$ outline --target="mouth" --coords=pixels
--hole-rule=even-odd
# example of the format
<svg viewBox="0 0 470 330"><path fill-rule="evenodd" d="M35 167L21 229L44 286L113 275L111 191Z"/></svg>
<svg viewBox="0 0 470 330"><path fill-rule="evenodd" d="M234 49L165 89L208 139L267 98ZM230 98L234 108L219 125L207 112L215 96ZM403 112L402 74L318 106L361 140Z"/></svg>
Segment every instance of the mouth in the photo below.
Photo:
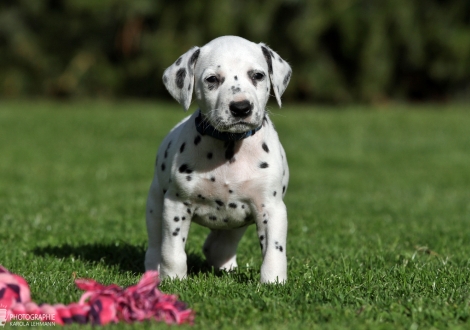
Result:
<svg viewBox="0 0 470 330"><path fill-rule="evenodd" d="M250 131L260 126L260 124L256 122L252 122L241 118L233 118L223 119L220 117L216 117L215 120L206 115L201 113L200 115L201 119L202 126L210 126L217 130L217 131L231 133L242 133Z"/></svg>
<svg viewBox="0 0 470 330"><path fill-rule="evenodd" d="M244 132L255 128L256 126L252 123L246 122L241 120L234 123L223 125L219 125L219 131L236 132Z"/></svg>
<svg viewBox="0 0 470 330"><path fill-rule="evenodd" d="M210 121L203 117L203 115L199 110L199 113L195 119L196 130L203 135L208 135L217 139L224 141L236 141L244 139L253 135L262 128L260 126L256 126L256 124L248 122L241 120L228 124L219 122L217 126L210 123Z"/></svg>

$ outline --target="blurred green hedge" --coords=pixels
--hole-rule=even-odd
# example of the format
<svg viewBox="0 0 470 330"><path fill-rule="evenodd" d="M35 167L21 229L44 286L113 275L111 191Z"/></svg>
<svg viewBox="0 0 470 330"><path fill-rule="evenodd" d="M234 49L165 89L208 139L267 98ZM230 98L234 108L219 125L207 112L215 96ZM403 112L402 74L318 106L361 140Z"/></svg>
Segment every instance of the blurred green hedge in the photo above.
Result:
<svg viewBox="0 0 470 330"><path fill-rule="evenodd" d="M294 75L284 97L301 101L340 102L379 102L391 99L414 100L444 100L470 94L470 0L262 0L254 1L230 0L185 1L131 0L0 0L0 96L11 97L35 95L65 97L98 96L129 97L168 97L160 80L163 70L193 45L202 45L220 35L239 35L256 42L266 42L294 67Z"/></svg>

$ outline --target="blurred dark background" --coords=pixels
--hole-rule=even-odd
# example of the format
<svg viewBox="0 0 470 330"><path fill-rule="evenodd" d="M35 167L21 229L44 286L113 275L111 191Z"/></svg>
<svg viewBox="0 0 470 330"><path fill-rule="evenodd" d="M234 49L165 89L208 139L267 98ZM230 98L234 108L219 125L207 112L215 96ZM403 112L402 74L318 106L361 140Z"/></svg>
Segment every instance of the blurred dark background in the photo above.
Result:
<svg viewBox="0 0 470 330"><path fill-rule="evenodd" d="M37 97L75 98L80 97L170 98L161 81L162 71L193 45L201 46L216 37L223 35L238 35L255 42L265 42L291 64L294 70L294 75L284 97L293 101L336 103L360 102L373 103L391 100L416 101L446 101L470 99L470 0L275 0L253 1L231 0L184 1L132 0L0 0L0 98Z"/></svg>

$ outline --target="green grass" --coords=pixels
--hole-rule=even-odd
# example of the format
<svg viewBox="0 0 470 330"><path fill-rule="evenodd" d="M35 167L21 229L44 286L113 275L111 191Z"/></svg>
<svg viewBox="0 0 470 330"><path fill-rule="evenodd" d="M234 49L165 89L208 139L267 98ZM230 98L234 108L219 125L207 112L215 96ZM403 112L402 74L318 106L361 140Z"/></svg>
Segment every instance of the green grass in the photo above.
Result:
<svg viewBox="0 0 470 330"><path fill-rule="evenodd" d="M288 253L289 281L285 286L259 285L260 252L254 227L248 230L239 247L239 271L217 274L205 266L201 250L207 229L192 225L187 248L191 272L188 280L162 282L161 290L177 294L196 311L195 329L418 329L469 328L470 320L470 114L463 106L444 106L390 106L386 108L361 108L327 109L304 106L279 108L272 106L274 120L289 160L291 179L286 199L289 217ZM146 195L153 173L154 156L159 143L173 125L183 118L183 111L175 104L124 102L90 102L71 103L2 101L0 108L0 264L25 277L31 285L33 299L38 302L67 303L78 300L80 294L73 282L73 277L89 277L105 283L114 282L124 286L135 283L142 274L146 237L144 216ZM157 323L143 323L135 328L168 328Z"/></svg>

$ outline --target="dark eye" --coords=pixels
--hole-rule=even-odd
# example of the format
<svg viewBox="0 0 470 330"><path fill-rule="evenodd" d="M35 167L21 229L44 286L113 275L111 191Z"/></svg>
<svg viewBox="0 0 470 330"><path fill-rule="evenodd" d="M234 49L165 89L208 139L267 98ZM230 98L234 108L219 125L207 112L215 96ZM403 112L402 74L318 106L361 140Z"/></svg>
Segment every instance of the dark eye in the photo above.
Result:
<svg viewBox="0 0 470 330"><path fill-rule="evenodd" d="M255 72L252 76L252 79L255 80L260 81L264 79L265 75L263 73L259 72Z"/></svg>
<svg viewBox="0 0 470 330"><path fill-rule="evenodd" d="M212 75L213 76L210 76L205 79L206 81L207 82L213 84L218 82L218 78L216 76Z"/></svg>

